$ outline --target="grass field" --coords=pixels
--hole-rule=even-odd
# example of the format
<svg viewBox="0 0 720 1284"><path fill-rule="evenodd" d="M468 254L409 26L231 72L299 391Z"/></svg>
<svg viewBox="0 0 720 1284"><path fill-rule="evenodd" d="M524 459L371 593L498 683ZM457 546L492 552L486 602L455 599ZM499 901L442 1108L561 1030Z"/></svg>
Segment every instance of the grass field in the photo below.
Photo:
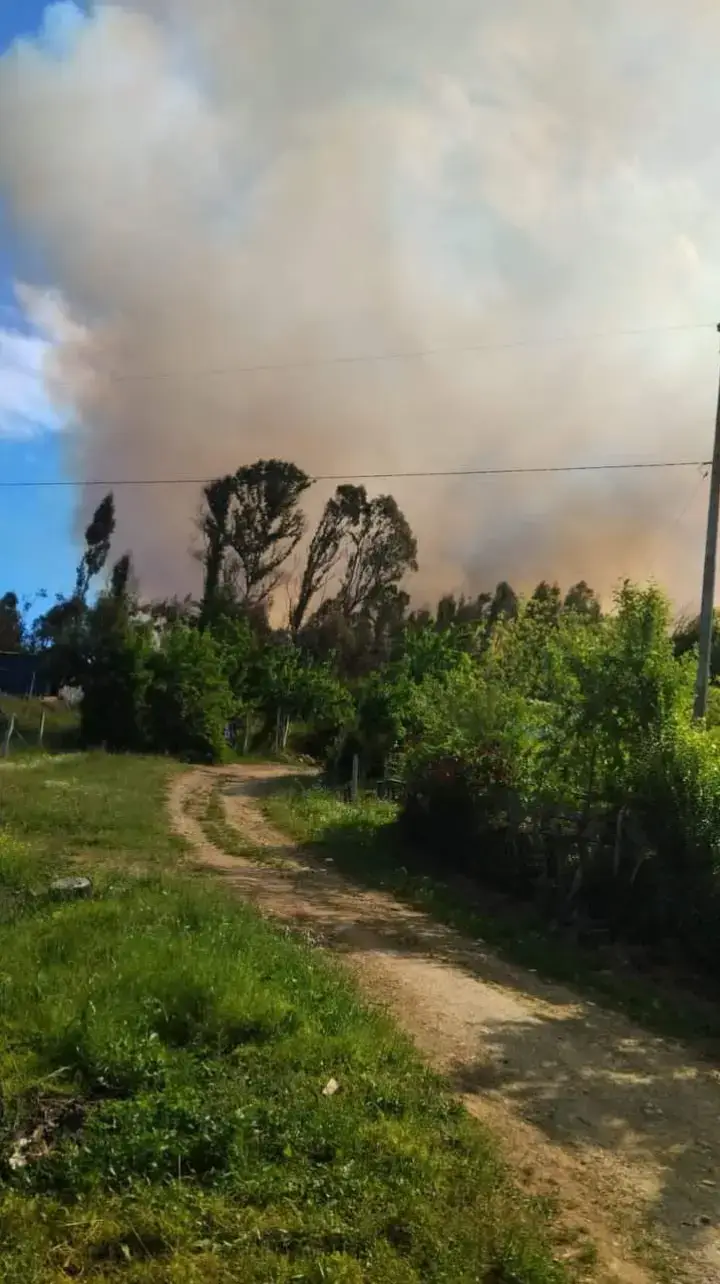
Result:
<svg viewBox="0 0 720 1284"><path fill-rule="evenodd" d="M327 1281L343 1284L558 1284L567 1277L547 1248L553 1231L545 1209L525 1203L508 1179L490 1138L467 1118L385 1018L364 1008L343 972L296 937L274 928L197 877L178 873L183 849L167 832L162 800L172 763L142 758L71 755L13 761L0 767L0 1272L4 1284L43 1284L78 1279L132 1284ZM79 868L94 880L93 898L64 904L46 895L51 878ZM322 1092L333 1078L340 1090Z"/></svg>
<svg viewBox="0 0 720 1284"><path fill-rule="evenodd" d="M720 1049L720 1006L694 990L691 984L677 986L671 978L655 976L604 958L553 933L532 906L513 905L499 897L484 897L479 887L473 900L470 888L420 872L412 854L403 846L395 828L398 806L369 795L354 805L345 804L337 794L300 779L288 783L264 804L269 818L281 829L323 857L331 852L336 867L366 885L388 889L401 899L470 936L487 942L510 960L533 969L548 979L571 984L655 1031L690 1041L716 1055Z"/></svg>

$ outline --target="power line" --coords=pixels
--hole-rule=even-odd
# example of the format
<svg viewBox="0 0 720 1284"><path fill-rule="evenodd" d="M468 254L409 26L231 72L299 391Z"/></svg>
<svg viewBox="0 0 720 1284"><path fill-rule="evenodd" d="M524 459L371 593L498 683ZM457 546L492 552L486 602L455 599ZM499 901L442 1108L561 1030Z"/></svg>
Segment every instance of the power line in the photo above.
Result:
<svg viewBox="0 0 720 1284"><path fill-rule="evenodd" d="M669 528L671 532L678 528L695 502L702 487L704 482L708 479L709 474L707 468L707 466L703 465L697 482L683 507L671 524Z"/></svg>
<svg viewBox="0 0 720 1284"><path fill-rule="evenodd" d="M191 379L238 374L295 372L341 366L377 364L428 359L437 356L470 354L593 342L616 337L630 337L652 334L686 332L715 329L714 324L694 323L605 330L573 335L564 335L463 345L451 345L428 348L314 358L290 362L273 362L250 364L232 364L184 370L164 370L114 373L110 370L104 376L109 383L144 382L159 382L177 379ZM54 386L70 386L71 380L55 379Z"/></svg>
<svg viewBox="0 0 720 1284"><path fill-rule="evenodd" d="M649 461L645 462L606 463L598 464L540 466L416 471L358 474L348 477L340 475L316 476L315 481L376 480L414 478L478 476L500 476L572 473L624 470L667 469L696 467L703 466L704 461Z"/></svg>
<svg viewBox="0 0 720 1284"><path fill-rule="evenodd" d="M346 474L313 474L312 482L343 482L409 479L466 477L488 477L534 475L590 473L605 471L665 470L709 467L710 460L671 460L612 463L451 469L447 470L392 471ZM179 486L188 485L197 486L209 484L215 478L207 477L182 477L149 478L145 477L108 480L29 479L25 480L0 480L0 488L8 489L104 487L110 490L122 487Z"/></svg>

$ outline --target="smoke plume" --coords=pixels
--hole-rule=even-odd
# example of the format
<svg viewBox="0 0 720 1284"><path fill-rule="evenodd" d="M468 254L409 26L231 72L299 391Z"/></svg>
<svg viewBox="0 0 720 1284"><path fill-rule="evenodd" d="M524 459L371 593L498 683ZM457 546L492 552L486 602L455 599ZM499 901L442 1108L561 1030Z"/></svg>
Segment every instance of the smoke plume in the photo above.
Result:
<svg viewBox="0 0 720 1284"><path fill-rule="evenodd" d="M607 0L486 0L262 0L120 0L83 14L67 1L51 7L42 37L15 45L0 61L0 187L25 255L18 297L30 320L53 341L45 381L66 416L67 468L78 480L216 475L263 455L290 458L315 475L706 458L710 452L716 376L717 225L720 10L704 0ZM371 485L394 492L420 538L419 600L446 588L478 592L503 577L525 588L540 578L587 579L603 592L622 575L663 578L681 605L698 597L705 489L697 470L401 480ZM132 547L144 588L164 595L194 588L198 571L189 554L198 487L120 488L117 551ZM351 360L419 351L433 351L423 358ZM79 522L99 496L84 489ZM319 483L313 501L318 507L333 486Z"/></svg>

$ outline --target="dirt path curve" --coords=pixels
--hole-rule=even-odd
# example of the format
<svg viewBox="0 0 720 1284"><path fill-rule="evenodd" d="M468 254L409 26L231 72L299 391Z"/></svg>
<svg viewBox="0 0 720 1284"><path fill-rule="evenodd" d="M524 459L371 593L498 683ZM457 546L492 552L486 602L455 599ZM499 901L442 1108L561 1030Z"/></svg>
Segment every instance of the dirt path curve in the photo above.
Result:
<svg viewBox="0 0 720 1284"><path fill-rule="evenodd" d="M173 825L190 843L200 864L214 869L237 894L272 915L305 927L322 944L344 954L368 994L388 1007L431 1064L446 1074L472 1113L485 1122L502 1141L508 1159L530 1192L557 1195L567 1223L592 1237L598 1250L598 1280L637 1284L686 1278L696 1284L720 1284L720 1074L678 1044L658 1039L567 990L511 966L385 894L358 888L308 858L266 822L256 799L285 771L269 765L211 770L198 769L175 779L170 802ZM226 820L251 846L264 849L265 864L230 855L208 839L200 820L207 795L221 783ZM648 1250L648 1234L659 1250Z"/></svg>

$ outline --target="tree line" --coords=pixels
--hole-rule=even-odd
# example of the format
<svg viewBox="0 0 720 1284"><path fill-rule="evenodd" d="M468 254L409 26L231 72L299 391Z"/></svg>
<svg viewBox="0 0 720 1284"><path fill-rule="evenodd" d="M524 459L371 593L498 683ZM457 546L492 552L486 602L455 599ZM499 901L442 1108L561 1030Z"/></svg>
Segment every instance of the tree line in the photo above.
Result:
<svg viewBox="0 0 720 1284"><path fill-rule="evenodd" d="M516 618L522 599L507 582L474 597L445 593L435 611L413 608L405 584L418 567L416 538L392 494L370 497L364 485L338 485L311 531L302 505L312 479L292 462L272 459L243 466L204 485L197 524L203 590L198 598L144 600L139 593L130 552L110 560L116 521L113 493L104 496L89 522L73 587L25 626L30 607L10 591L0 601L0 651L36 653L52 685L75 685L83 688L82 729L84 741L114 748L146 748L210 760L222 755L228 734L237 745L287 747L293 724L305 723L305 748L333 760L340 771L343 758L361 748L370 771L378 769L383 754L393 747L396 729L389 687L382 695L374 689L379 675L407 662L415 672L428 648L426 633L444 637L449 652L476 647L478 633L488 637L502 621ZM588 585L580 583L563 596L558 586L542 582L530 597L530 609L558 617L568 612L599 619L600 603Z"/></svg>
<svg viewBox="0 0 720 1284"><path fill-rule="evenodd" d="M720 745L716 687L706 722L694 725L691 716L697 622L673 626L670 604L658 588L621 585L608 610L584 581L565 591L545 580L526 598L506 582L473 597L444 594L433 611L413 607L405 584L418 566L415 534L392 496L369 497L363 486L339 485L311 531L302 504L312 481L301 469L285 461L259 460L205 486L198 521L203 588L197 599L145 601L139 594L129 553L111 560L115 521L114 496L106 495L89 522L73 589L43 611L26 633L21 606L11 592L0 601L0 650L34 650L54 679L82 687L81 732L85 745L170 754L198 761L215 761L235 750L295 748L323 763L331 779L346 780L356 753L369 780L384 776L390 754L403 784L402 822L420 853L444 874L462 873L533 901L553 922L582 921L655 948L669 942L720 975Z"/></svg>
<svg viewBox="0 0 720 1284"><path fill-rule="evenodd" d="M269 631L270 611L280 585L284 584L288 605L282 630L317 654L335 654L349 669L375 663L384 646L406 626L494 625L498 620L516 616L520 598L510 584L501 581L493 592L470 597L448 593L439 600L436 611L411 609L410 594L401 586L418 567L416 538L392 494L369 497L364 485L338 485L311 534L301 503L313 480L292 462L260 459L204 486L199 521L203 583L201 599L140 601L136 592L131 553L125 553L111 566L103 594L117 600L132 596L136 613L143 611L159 622L187 621L204 628L227 616L244 616L256 629ZM30 606L10 590L0 600L0 651L43 650L59 645L86 609L90 588L107 567L115 528L115 501L111 492L99 504L85 532L85 548L78 567L73 592L59 598L28 627L24 621ZM600 603L588 584L581 582L562 595L558 584L540 583L530 598L552 613L571 610L599 617ZM293 564L303 540L306 548L299 569ZM353 647L347 634L359 632Z"/></svg>

